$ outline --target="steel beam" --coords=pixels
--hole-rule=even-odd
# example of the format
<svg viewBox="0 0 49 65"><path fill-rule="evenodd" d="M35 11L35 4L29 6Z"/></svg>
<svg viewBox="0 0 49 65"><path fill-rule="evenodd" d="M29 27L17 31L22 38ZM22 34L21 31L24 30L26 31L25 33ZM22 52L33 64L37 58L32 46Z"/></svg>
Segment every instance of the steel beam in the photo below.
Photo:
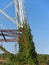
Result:
<svg viewBox="0 0 49 65"><path fill-rule="evenodd" d="M2 30L0 29L0 42L18 42L19 40L19 38L21 35L20 31L21 31L22 30L19 31L17 30L12 29L10 30L11 29L7 30L2 29L4 30ZM2 36L3 38L2 40L1 38Z"/></svg>
<svg viewBox="0 0 49 65"><path fill-rule="evenodd" d="M8 30L3 29L2 31L0 28L0 33L1 31L4 32L18 32L20 30L10 29L6 29ZM21 30L20 31L21 33Z"/></svg>
<svg viewBox="0 0 49 65"><path fill-rule="evenodd" d="M6 39L6 41L4 39L0 39L0 42L17 42L19 41L19 38L15 38L17 39Z"/></svg>
<svg viewBox="0 0 49 65"><path fill-rule="evenodd" d="M0 36L3 36L4 35L5 36L13 36L11 37L21 36L21 34L6 34L2 33L4 34L2 35L0 32Z"/></svg>

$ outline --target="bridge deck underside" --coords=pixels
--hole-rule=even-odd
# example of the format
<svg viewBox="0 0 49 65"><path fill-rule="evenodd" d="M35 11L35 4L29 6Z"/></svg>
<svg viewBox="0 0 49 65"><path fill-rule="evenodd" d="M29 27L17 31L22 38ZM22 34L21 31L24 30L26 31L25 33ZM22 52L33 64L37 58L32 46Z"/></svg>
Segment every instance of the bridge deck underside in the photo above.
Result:
<svg viewBox="0 0 49 65"><path fill-rule="evenodd" d="M20 34L21 31L16 30L12 29L13 30L0 30L0 42L18 42L19 40L20 35L21 37L21 32Z"/></svg>

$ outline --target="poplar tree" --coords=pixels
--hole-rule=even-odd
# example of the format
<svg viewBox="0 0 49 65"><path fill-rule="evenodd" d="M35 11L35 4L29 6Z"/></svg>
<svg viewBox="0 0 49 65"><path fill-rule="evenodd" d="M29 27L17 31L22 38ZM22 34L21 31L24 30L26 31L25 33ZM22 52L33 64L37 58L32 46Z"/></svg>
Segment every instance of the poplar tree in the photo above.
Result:
<svg viewBox="0 0 49 65"><path fill-rule="evenodd" d="M24 23L23 26L23 28L20 28L22 31L21 37L19 39L19 54L18 55L20 64L23 65L38 65L37 54L35 50L35 46L33 40L33 35L32 37L30 26L26 23Z"/></svg>

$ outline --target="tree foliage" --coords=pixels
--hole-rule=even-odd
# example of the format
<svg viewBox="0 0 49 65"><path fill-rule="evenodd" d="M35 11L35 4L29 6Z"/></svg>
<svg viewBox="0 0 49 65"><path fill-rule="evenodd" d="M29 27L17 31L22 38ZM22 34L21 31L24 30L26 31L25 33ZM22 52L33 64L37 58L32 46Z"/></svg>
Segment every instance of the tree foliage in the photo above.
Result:
<svg viewBox="0 0 49 65"><path fill-rule="evenodd" d="M26 65L26 64L31 65L34 63L36 65L38 65L37 54L35 50L35 46L33 40L33 36L32 36L30 27L27 23L23 24L22 33L22 34L20 38L19 45L19 59L21 62L19 63L22 63ZM20 29L21 29L21 28L20 27Z"/></svg>
<svg viewBox="0 0 49 65"><path fill-rule="evenodd" d="M8 57L7 62L5 65L38 65L37 54L35 50L35 46L33 40L33 35L32 37L30 26L26 23L24 23L23 26L23 28L19 28L19 30L21 30L20 34L21 32L21 36L19 38L19 43L18 41L19 47L19 53L15 55L12 54L8 52L8 54L6 50L6 52ZM5 52L5 49L1 47L1 50L2 48Z"/></svg>

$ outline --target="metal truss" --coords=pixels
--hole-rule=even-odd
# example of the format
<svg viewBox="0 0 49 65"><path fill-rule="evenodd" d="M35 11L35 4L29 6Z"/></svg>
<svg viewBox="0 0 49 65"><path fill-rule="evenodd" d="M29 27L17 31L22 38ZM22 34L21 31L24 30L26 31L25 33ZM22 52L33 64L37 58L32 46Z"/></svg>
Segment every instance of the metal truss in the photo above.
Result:
<svg viewBox="0 0 49 65"><path fill-rule="evenodd" d="M24 21L24 17L23 4L23 0L12 0L14 1L10 3L5 6L2 10L0 8L0 13L1 13L8 19L15 24L16 24L17 27L24 27L22 25ZM15 13L16 17L14 18L17 20L15 20L3 11L5 10L12 5L13 3L15 7ZM18 19L19 19L19 20L18 21Z"/></svg>
<svg viewBox="0 0 49 65"><path fill-rule="evenodd" d="M24 27L22 25L24 21L24 17L23 4L23 0L12 0L14 1L8 4L2 9L0 9L0 13L2 14L8 19L15 24L17 28L22 27ZM0 38L4 37L2 38L4 39L0 39L0 42L18 42L19 40L19 36L20 38L21 34L20 32L22 31L15 30L11 29L13 30L9 29L9 30L4 28L3 30L0 30ZM12 5L13 3L15 7L15 15L16 15L15 19L11 17L7 14L5 14L7 13L3 11L5 10ZM1 26L1 25L0 24L0 26Z"/></svg>
<svg viewBox="0 0 49 65"><path fill-rule="evenodd" d="M21 35L20 31L16 30L0 30L0 36L4 38L2 39L0 39L0 42L18 42L19 40L19 38Z"/></svg>

